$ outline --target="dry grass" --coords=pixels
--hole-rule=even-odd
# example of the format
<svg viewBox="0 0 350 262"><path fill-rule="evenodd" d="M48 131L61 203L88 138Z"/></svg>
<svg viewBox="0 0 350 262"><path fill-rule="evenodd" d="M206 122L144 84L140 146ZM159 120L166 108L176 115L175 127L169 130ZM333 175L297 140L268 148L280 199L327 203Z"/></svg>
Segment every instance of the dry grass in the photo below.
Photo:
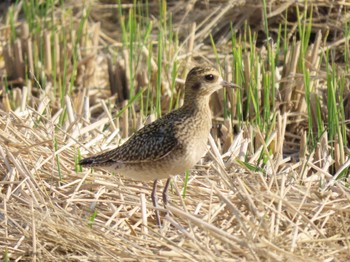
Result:
<svg viewBox="0 0 350 262"><path fill-rule="evenodd" d="M295 164L289 164L275 158L271 158L265 172L250 172L233 161L224 168L213 152L211 161L191 172L186 198L181 198L182 176L175 178L171 192L170 215L164 216L164 228L160 229L155 226L153 207L148 198L150 187L99 171L78 173L74 172L74 153L81 144L72 139L70 132L60 131L55 133L59 150L55 150L52 139L53 126L51 119L39 121L33 129L31 125L39 119L35 111L29 109L22 113L1 114L1 150L3 177L1 184L2 197L1 218L2 244L10 258L25 260L36 259L41 260L104 260L122 258L134 260L145 259L154 260L165 259L219 261L237 259L282 261L288 259L303 261L316 259L344 261L349 259L349 222L350 217L349 190L337 181L326 187L327 182L332 180L332 176L306 159ZM242 134L237 136L230 151L231 158L244 154L244 145L251 142ZM63 179L59 179L55 159L58 155ZM103 147L107 138L93 144L93 148ZM146 194L145 211L142 210L141 200ZM96 217L89 227L89 222L95 211ZM249 160L252 164L256 161L253 156Z"/></svg>
<svg viewBox="0 0 350 262"><path fill-rule="evenodd" d="M100 50L109 44L121 47L121 43L113 39L119 32L109 32L89 20L84 28L83 52L79 56L76 90L69 96L63 96L64 106L52 96L50 82L52 74L48 67L44 70L48 77L48 84L41 89L32 85L41 79L37 76L25 81L20 72L10 68L21 68L22 64L8 56L1 65L1 72L15 72L11 81L22 81L21 88L12 89L12 98L3 90L0 114L0 256L3 261L93 261L128 260L159 261L172 260L213 261L350 261L350 193L346 179L336 180L337 174L350 165L346 152L338 150L335 157L330 152L325 133L314 152L305 152L306 144L304 137L308 119L305 112L304 95L300 90L300 73L297 69L298 44L289 51L289 56L280 67L280 75L281 94L276 94L276 124L266 139L259 128L248 123L233 137L232 132L234 121L222 119L221 93L212 99L216 118L208 155L191 171L185 198L181 197L185 178L181 175L174 178L170 193L169 215L161 211L164 227L160 229L155 224L154 208L149 197L151 184L146 185L100 170L80 170L75 163L80 151L84 155L115 147L144 123L144 118L139 112L139 106L132 106L115 121L109 109L124 94L120 87L128 86L128 53L124 50L115 64ZM254 10L261 10L261 6L253 6L253 1L232 1L233 5L219 9L200 9L200 2L188 8L186 15L180 16L183 7L173 2L168 7L173 11L175 28L188 28L188 32L198 32L183 40L184 46L174 58L180 65L175 94L181 93L183 82L182 75L192 64L192 59L215 60L211 46L198 44L206 42L211 31L218 43L227 41L227 17L236 18L238 28L246 19L260 31ZM309 47L308 65L318 77L313 79L317 95L322 96L326 80L323 66L316 56L319 49L336 48L343 45L346 40L340 32L338 4L327 9L327 0L315 6L315 43ZM294 1L271 2L270 21L272 30L287 7L293 6ZM143 82L155 85L155 78L145 76L146 69L138 67L135 73L140 90ZM323 13L326 8L329 12L327 25L334 38L319 42L325 34L316 22L325 23ZM169 108L169 83L164 81L162 107ZM198 26L205 15L219 19L215 23ZM96 7L90 17L96 19L97 13L107 6L96 2ZM235 117L234 93L228 107ZM223 58L227 52L227 44L219 46ZM210 6L227 5L222 1L210 1ZM2 44L0 53L3 58L9 50ZM261 166L260 158L262 152L269 156ZM170 79L170 72L163 70L163 79ZM330 172L331 165L336 165L336 176ZM66 108L68 117L59 124ZM157 70L156 57L152 57L153 67ZM286 103L292 97L297 102L293 105ZM142 55L144 60L150 55L146 49ZM9 35L4 33L1 40L5 42ZM295 23L290 21L290 28L295 30ZM171 61L164 59L165 68ZM165 52L175 54L170 47ZM225 71L230 72L229 60ZM5 25L1 32L9 32ZM249 61L245 60L245 67L249 68ZM346 2L339 10L344 11ZM248 69L245 76L250 79ZM128 101L118 101L125 105ZM107 100L111 93L116 94ZM59 66L58 72L64 72ZM22 39L22 43L30 40Z"/></svg>
<svg viewBox="0 0 350 262"><path fill-rule="evenodd" d="M1 186L2 197L1 218L2 246L10 258L25 260L72 260L93 261L123 258L133 260L187 259L217 261L236 259L282 261L288 259L303 261L318 259L344 261L349 259L349 222L350 216L349 191L343 184L335 182L326 187L333 177L324 170L306 159L294 164L272 157L264 172L251 172L235 162L222 166L221 157L210 153L212 159L191 172L186 197L182 199L183 178L179 175L174 181L171 192L170 215L164 216L164 229L156 228L153 208L148 196L151 188L129 180L100 171L76 173L74 169L74 153L81 144L71 137L71 132L59 131L55 133L59 149L55 150L52 139L54 127L51 120L44 118L32 128L33 122L38 122L38 114L31 108L22 113L2 113L0 121L2 170L4 170ZM231 160L240 155L245 155L244 146L252 141L243 138L244 132L237 136L229 153ZM90 146L95 149L104 146L108 136ZM62 177L57 172L55 157L59 157ZM97 215L89 227L89 222L95 211ZM247 162L256 163L253 155ZM94 130L102 127L97 125Z"/></svg>

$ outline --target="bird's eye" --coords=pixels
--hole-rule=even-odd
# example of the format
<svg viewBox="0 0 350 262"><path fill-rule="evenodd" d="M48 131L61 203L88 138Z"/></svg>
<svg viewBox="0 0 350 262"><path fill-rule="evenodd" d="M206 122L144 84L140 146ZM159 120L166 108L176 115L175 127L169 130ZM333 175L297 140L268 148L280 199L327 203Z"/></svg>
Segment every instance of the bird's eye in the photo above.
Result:
<svg viewBox="0 0 350 262"><path fill-rule="evenodd" d="M205 80L209 81L210 82L214 80L215 78L213 74L207 74L209 75L205 75Z"/></svg>

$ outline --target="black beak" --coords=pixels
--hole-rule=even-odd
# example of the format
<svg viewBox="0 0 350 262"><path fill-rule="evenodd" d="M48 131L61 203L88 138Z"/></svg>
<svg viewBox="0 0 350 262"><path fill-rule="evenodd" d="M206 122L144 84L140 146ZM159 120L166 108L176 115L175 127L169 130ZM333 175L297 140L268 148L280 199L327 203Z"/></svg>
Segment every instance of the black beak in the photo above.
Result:
<svg viewBox="0 0 350 262"><path fill-rule="evenodd" d="M226 81L221 81L220 85L221 84L223 87L227 88L225 87L232 88L240 88L240 86L234 84Z"/></svg>

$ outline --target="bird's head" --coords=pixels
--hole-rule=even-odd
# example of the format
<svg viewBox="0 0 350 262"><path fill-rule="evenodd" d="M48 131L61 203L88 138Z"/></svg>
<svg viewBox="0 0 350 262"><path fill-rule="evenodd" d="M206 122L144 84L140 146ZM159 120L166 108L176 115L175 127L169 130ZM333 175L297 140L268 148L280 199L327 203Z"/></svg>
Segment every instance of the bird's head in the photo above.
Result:
<svg viewBox="0 0 350 262"><path fill-rule="evenodd" d="M213 93L218 90L224 87L228 87L233 88L237 86L224 80L223 79L215 68L207 66L208 67L195 67L191 69L187 76L185 84L185 103L187 99L188 103L190 101L198 98L209 97Z"/></svg>

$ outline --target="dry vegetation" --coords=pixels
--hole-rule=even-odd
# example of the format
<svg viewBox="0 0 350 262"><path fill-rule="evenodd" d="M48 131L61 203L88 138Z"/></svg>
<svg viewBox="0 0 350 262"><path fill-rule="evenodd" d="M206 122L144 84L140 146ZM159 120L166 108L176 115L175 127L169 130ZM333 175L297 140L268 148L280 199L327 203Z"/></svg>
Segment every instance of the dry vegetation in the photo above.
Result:
<svg viewBox="0 0 350 262"><path fill-rule="evenodd" d="M4 10L0 22L0 96L0 256L3 261L105 261L121 260L164 261L168 260L217 261L350 261L350 193L348 186L347 118L350 114L347 97L349 91L348 36L346 29L350 19L349 5L344 1L308 1L308 5L294 1L267 1L266 17L262 1L168 1L167 9L161 8L158 1L149 1L148 22L139 18L128 20L138 14L132 3L122 4L123 20L118 14L118 6L115 1L88 1L84 7L77 1L66 1L47 10L46 16L36 13L29 22L23 1ZM164 228L156 227L153 207L149 197L151 184L145 185L102 170L83 170L76 164L80 157L115 147L145 123L182 103L183 77L194 64L208 62L220 64L224 77L243 87L238 93L218 93L211 99L215 118L208 155L189 174L188 180L182 175L174 178L170 194L169 214L162 213ZM126 32L122 31L123 23L138 25ZM303 38L301 25L305 26L310 41ZM268 20L269 40L267 35L264 17ZM274 65L269 58L272 53L276 57ZM283 35L280 45L276 45L279 35ZM234 31L236 42L232 41Z"/></svg>

